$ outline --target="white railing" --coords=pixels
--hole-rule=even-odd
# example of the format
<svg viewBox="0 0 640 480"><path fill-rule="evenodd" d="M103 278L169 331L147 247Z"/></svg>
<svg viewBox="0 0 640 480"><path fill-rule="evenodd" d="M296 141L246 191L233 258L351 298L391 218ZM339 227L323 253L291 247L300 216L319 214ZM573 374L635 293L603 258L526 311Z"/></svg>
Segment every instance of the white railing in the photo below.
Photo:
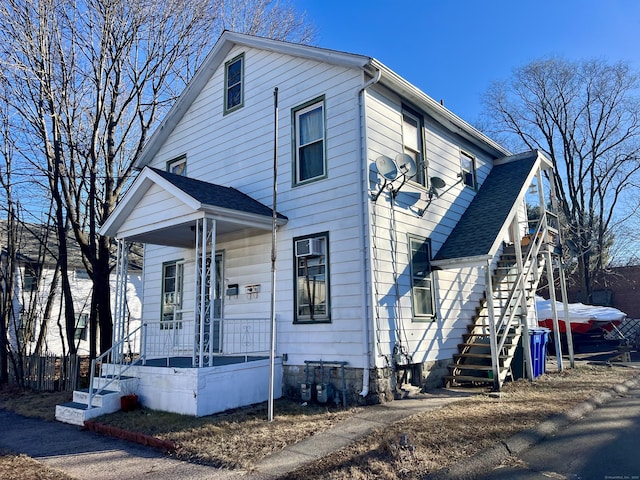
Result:
<svg viewBox="0 0 640 480"><path fill-rule="evenodd" d="M227 355L254 355L269 354L270 350L270 333L271 324L270 319L266 318L252 319L224 319L222 327L222 354Z"/></svg>
<svg viewBox="0 0 640 480"><path fill-rule="evenodd" d="M243 356L268 354L270 350L270 320L266 318L250 319L243 318L239 319L231 319L215 320L220 325L215 325L212 342L205 342L204 351L209 349L207 343L213 346L212 355L227 356L239 355ZM165 321L145 322L145 326L142 349L145 360L155 360L162 359L168 367L171 358L180 357L192 357L195 350L195 321L181 320Z"/></svg>
<svg viewBox="0 0 640 480"><path fill-rule="evenodd" d="M113 346L91 362L89 389L88 409L93 408L93 400L96 394L104 392L113 383L120 380L124 373L134 364L140 362L144 362L144 355L141 349L139 354L135 348L140 345L141 337L144 337L145 325L143 324L117 342L113 344ZM102 363L108 358L109 363L113 366L109 380L101 386L99 390L94 389L97 368L102 369Z"/></svg>

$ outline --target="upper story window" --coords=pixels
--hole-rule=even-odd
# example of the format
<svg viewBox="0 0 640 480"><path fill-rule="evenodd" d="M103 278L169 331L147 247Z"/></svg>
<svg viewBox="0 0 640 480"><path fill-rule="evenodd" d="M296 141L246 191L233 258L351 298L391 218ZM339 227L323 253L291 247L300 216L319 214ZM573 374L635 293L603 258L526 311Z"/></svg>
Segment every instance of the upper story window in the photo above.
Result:
<svg viewBox="0 0 640 480"><path fill-rule="evenodd" d="M187 172L186 170L187 164L186 154L181 156L168 162L167 163L167 171L177 175L186 176Z"/></svg>
<svg viewBox="0 0 640 480"><path fill-rule="evenodd" d="M461 169L462 180L464 185L475 189L477 186L475 158L471 155L465 152L461 151L460 161Z"/></svg>
<svg viewBox="0 0 640 480"><path fill-rule="evenodd" d="M329 276L328 267L329 263L328 240L328 233L323 233L294 239L295 279L295 323L330 322L329 303Z"/></svg>
<svg viewBox="0 0 640 480"><path fill-rule="evenodd" d="M417 168L417 173L411 180L421 185L425 186L425 164L423 152L422 129L422 119L416 113L405 108L402 113L402 130L403 152L412 157L416 164Z"/></svg>
<svg viewBox="0 0 640 480"><path fill-rule="evenodd" d="M299 107L293 110L294 138L294 156L295 160L294 171L294 184L300 184L326 177L325 144L325 129L324 98L320 98Z"/></svg>
<svg viewBox="0 0 640 480"><path fill-rule="evenodd" d="M409 239L411 259L411 281L412 293L413 315L415 319L431 319L435 316L434 299L434 294L432 285L431 264L431 244L429 239L411 236Z"/></svg>
<svg viewBox="0 0 640 480"><path fill-rule="evenodd" d="M226 114L243 106L244 98L243 92L244 82L244 53L225 63L225 94L224 113Z"/></svg>

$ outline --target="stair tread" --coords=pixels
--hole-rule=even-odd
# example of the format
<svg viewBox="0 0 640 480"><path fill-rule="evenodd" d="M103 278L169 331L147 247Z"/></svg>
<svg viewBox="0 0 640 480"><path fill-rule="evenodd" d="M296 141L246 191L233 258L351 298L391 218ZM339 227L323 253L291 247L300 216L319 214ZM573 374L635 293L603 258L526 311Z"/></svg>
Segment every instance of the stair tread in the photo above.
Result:
<svg viewBox="0 0 640 480"><path fill-rule="evenodd" d="M74 402L73 401L69 402L66 402L58 405L58 406L72 408L82 410L88 410L88 404L78 402Z"/></svg>
<svg viewBox="0 0 640 480"><path fill-rule="evenodd" d="M104 395L117 393L121 392L117 390L103 390L98 388L94 388L93 390L95 394ZM83 393L89 393L89 388L84 388L80 389L75 390Z"/></svg>
<svg viewBox="0 0 640 480"><path fill-rule="evenodd" d="M489 383L493 384L493 379L486 377L478 377L466 375L450 375L448 376L444 376L445 380L458 381L474 382Z"/></svg>
<svg viewBox="0 0 640 480"><path fill-rule="evenodd" d="M490 365L468 364L450 364L447 368L454 369L476 370L480 370L484 371L488 370L492 370L492 366Z"/></svg>

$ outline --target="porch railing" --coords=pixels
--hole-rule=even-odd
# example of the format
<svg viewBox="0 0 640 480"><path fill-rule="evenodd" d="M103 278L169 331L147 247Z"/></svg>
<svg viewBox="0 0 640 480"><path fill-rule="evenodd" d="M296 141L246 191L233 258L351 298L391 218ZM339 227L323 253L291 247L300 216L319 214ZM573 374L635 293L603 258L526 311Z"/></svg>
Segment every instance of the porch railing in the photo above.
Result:
<svg viewBox="0 0 640 480"><path fill-rule="evenodd" d="M131 366L139 361L144 361L144 354L142 349L138 352L135 351L135 347L140 345L142 334L147 326L143 324L118 341L113 344L111 348L106 351L91 362L89 389L88 409L93 408L93 400L95 396L107 390L110 385L121 379L123 375ZM108 381L102 384L99 390L95 389L96 366L100 368L102 364L107 358L113 367Z"/></svg>
<svg viewBox="0 0 640 480"><path fill-rule="evenodd" d="M270 318L246 318L232 319L226 318L222 320L214 320L221 323L214 326L212 335L205 336L202 348L206 356L245 356L268 355L270 351ZM169 366L171 357L192 357L196 351L195 321L183 320L174 321L163 321L145 322L146 327L142 340L142 349L145 353L144 360L164 360L165 365Z"/></svg>

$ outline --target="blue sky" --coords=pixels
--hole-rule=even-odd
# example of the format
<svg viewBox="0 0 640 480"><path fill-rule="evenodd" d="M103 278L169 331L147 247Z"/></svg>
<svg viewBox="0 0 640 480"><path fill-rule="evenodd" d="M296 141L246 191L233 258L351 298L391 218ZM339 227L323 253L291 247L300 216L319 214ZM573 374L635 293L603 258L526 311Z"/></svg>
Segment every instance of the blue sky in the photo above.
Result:
<svg viewBox="0 0 640 480"><path fill-rule="evenodd" d="M291 0L297 9L307 12L307 17L317 28L316 46L372 56L415 85L437 101L444 100L445 106L464 119L473 123L478 117L482 109L480 98L492 81L508 78L513 69L540 57L553 55L575 60L590 58L603 58L610 61L626 61L640 71L640 1L636 0L415 0Z"/></svg>

